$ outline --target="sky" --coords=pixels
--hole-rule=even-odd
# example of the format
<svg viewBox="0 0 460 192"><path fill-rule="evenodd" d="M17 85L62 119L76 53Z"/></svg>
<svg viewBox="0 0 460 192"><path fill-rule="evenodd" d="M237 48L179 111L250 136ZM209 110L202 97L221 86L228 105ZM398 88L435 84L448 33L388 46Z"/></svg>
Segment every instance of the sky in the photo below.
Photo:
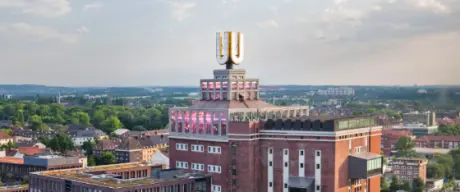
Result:
<svg viewBox="0 0 460 192"><path fill-rule="evenodd" d="M247 69L247 77L260 79L261 84L332 85L419 85L460 84L460 0L162 0L0 0L0 84L34 84L70 86L198 86L199 79L212 78L212 70L225 68L218 64L215 57L215 33L219 31L238 31L245 33L245 58L237 68Z"/></svg>

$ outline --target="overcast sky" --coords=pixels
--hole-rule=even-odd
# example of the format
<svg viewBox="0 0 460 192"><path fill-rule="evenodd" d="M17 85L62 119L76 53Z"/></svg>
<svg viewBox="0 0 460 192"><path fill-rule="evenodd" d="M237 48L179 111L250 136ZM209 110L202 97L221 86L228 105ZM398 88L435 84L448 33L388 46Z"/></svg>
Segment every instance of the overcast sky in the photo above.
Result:
<svg viewBox="0 0 460 192"><path fill-rule="evenodd" d="M71 0L0 0L0 84L35 84L77 86L136 86L159 85L199 85L199 78L211 78L213 69L225 67L218 65L215 56L215 31L242 31L245 35L245 59L239 67L247 69L249 77L260 78L262 84L345 85L385 85L460 84L460 0L243 0Z"/></svg>

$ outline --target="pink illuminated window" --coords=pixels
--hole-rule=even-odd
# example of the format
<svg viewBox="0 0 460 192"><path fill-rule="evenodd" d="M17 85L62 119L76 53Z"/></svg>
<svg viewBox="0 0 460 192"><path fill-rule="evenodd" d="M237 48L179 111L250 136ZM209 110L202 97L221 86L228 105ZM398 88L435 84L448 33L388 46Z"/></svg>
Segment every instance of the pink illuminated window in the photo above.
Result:
<svg viewBox="0 0 460 192"><path fill-rule="evenodd" d="M213 131L213 135L218 135L218 124L213 124L212 131Z"/></svg>
<svg viewBox="0 0 460 192"><path fill-rule="evenodd" d="M199 133L202 134L204 130L204 125L205 124L201 123L199 125Z"/></svg>
<svg viewBox="0 0 460 192"><path fill-rule="evenodd" d="M170 123L171 127L171 131L174 132L176 132L176 126L175 128L176 122L176 120L172 119L171 119Z"/></svg>
<svg viewBox="0 0 460 192"><path fill-rule="evenodd" d="M251 87L251 83L249 82L245 82L245 89L250 89Z"/></svg>
<svg viewBox="0 0 460 192"><path fill-rule="evenodd" d="M208 121L206 124L206 132L207 134L211 134L211 128L212 130L211 125Z"/></svg>
<svg viewBox="0 0 460 192"><path fill-rule="evenodd" d="M216 90L220 90L221 86L220 82L216 82L215 90L216 88Z"/></svg>
<svg viewBox="0 0 460 192"><path fill-rule="evenodd" d="M220 92L216 92L218 93L215 93L215 100L220 100L221 99L221 95Z"/></svg>
<svg viewBox="0 0 460 192"><path fill-rule="evenodd" d="M228 88L228 82L222 82L222 88L223 90L227 90Z"/></svg>
<svg viewBox="0 0 460 192"><path fill-rule="evenodd" d="M207 82L202 82L201 88L204 89L208 88L207 87Z"/></svg>
<svg viewBox="0 0 460 192"><path fill-rule="evenodd" d="M236 82L232 82L231 85L232 85L232 89L236 89L237 87L237 86Z"/></svg>
<svg viewBox="0 0 460 192"><path fill-rule="evenodd" d="M195 120L194 122L193 120L191 123L191 131L192 133L196 133L197 129Z"/></svg>
<svg viewBox="0 0 460 192"><path fill-rule="evenodd" d="M238 82L238 85L239 89L243 89L244 87L242 86L244 86L243 82Z"/></svg>
<svg viewBox="0 0 460 192"><path fill-rule="evenodd" d="M213 90L214 88L214 82L209 82L208 84L208 88L209 90Z"/></svg>

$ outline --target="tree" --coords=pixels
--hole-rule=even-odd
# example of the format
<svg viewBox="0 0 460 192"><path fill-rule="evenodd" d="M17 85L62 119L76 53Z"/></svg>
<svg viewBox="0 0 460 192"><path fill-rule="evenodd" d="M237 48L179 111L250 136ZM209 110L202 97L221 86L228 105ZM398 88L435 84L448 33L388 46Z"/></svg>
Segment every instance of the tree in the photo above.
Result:
<svg viewBox="0 0 460 192"><path fill-rule="evenodd" d="M88 114L88 113L83 112L79 111L80 112L75 112L71 114L70 122L73 124L77 124L86 125L86 126L90 125L90 118Z"/></svg>
<svg viewBox="0 0 460 192"><path fill-rule="evenodd" d="M95 143L91 141L87 141L83 142L83 143L81 147L85 152L85 153L87 156L91 156L93 153L93 149L95 145Z"/></svg>
<svg viewBox="0 0 460 192"><path fill-rule="evenodd" d="M39 140L49 148L55 151L57 151L61 153L65 153L66 151L75 149L75 147L70 136L60 133L59 133L50 139L43 139Z"/></svg>
<svg viewBox="0 0 460 192"><path fill-rule="evenodd" d="M425 184L423 180L419 177L418 177L416 178L415 178L413 182L413 186L411 187L413 187L412 191L415 192L424 192L425 190Z"/></svg>
<svg viewBox="0 0 460 192"><path fill-rule="evenodd" d="M101 126L102 130L109 134L118 129L123 127L123 125L120 121L116 116L111 116L105 120L101 123Z"/></svg>
<svg viewBox="0 0 460 192"><path fill-rule="evenodd" d="M396 155L396 157L413 157L417 156L414 149L413 149L415 146L415 144L411 137L407 136L401 136L397 141L395 145L395 149L397 150Z"/></svg>
<svg viewBox="0 0 460 192"><path fill-rule="evenodd" d="M23 110L18 110L14 118L13 124L18 127L24 127L24 119Z"/></svg>
<svg viewBox="0 0 460 192"><path fill-rule="evenodd" d="M92 124L96 127L100 127L102 122L106 119L106 117L103 111L99 109L95 111L94 112L92 116Z"/></svg>
<svg viewBox="0 0 460 192"><path fill-rule="evenodd" d="M445 170L442 165L441 165L437 163L429 163L427 166L427 177L430 178L441 179L445 177Z"/></svg>
<svg viewBox="0 0 460 192"><path fill-rule="evenodd" d="M10 172L6 174L7 179L9 182L13 182L14 180L14 174Z"/></svg>
<svg viewBox="0 0 460 192"><path fill-rule="evenodd" d="M31 129L35 131L42 131L47 130L49 129L46 124L44 124L41 117L37 115L33 115L33 117L32 115L29 121L31 124Z"/></svg>
<svg viewBox="0 0 460 192"><path fill-rule="evenodd" d="M94 156L91 155L87 157L87 160L88 166L95 166L96 165L96 161L94 157Z"/></svg>
<svg viewBox="0 0 460 192"><path fill-rule="evenodd" d="M132 128L134 129L131 130L136 131L146 131L146 130L142 125L138 125Z"/></svg>
<svg viewBox="0 0 460 192"><path fill-rule="evenodd" d="M382 176L381 179L381 192L389 192L390 190L390 185L385 177Z"/></svg>
<svg viewBox="0 0 460 192"><path fill-rule="evenodd" d="M409 192L411 191L411 187L409 181L408 180L404 180L400 188L402 190Z"/></svg>
<svg viewBox="0 0 460 192"><path fill-rule="evenodd" d="M67 133L68 129L68 126L64 125L58 125L54 127L54 130L60 133Z"/></svg>
<svg viewBox="0 0 460 192"><path fill-rule="evenodd" d="M116 163L116 158L113 153L107 151L102 153L99 159L99 161L98 165L107 165Z"/></svg>
<svg viewBox="0 0 460 192"><path fill-rule="evenodd" d="M399 179L395 176L393 176L392 179L390 186L390 192L395 192L399 190L400 188L400 184Z"/></svg>

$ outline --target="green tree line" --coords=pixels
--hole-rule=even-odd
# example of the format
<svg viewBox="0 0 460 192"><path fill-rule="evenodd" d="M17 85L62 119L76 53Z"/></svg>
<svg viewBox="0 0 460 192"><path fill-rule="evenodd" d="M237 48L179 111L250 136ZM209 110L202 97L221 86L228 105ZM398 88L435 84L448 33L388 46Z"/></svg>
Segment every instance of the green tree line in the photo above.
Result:
<svg viewBox="0 0 460 192"><path fill-rule="evenodd" d="M12 120L15 126L23 127L27 124L30 128L36 131L49 130L48 124L59 124L63 125L72 124L79 124L87 126L93 126L109 133L119 128L123 128L139 130L151 130L163 128L168 122L168 108L163 105L144 107L137 107L135 108L111 105L104 105L102 104L90 106L77 106L67 107L57 104L38 104L33 102L17 101L0 101L0 120Z"/></svg>

